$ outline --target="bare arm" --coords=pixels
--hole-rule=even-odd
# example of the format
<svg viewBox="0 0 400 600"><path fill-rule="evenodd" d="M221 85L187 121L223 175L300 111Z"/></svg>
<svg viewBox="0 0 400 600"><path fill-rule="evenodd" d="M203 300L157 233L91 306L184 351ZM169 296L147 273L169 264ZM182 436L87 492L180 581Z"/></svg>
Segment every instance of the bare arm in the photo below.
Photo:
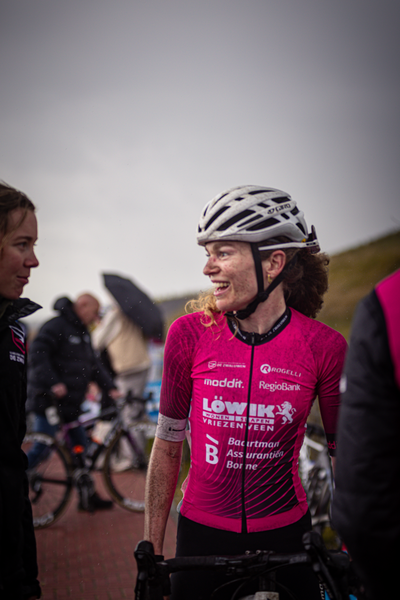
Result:
<svg viewBox="0 0 400 600"><path fill-rule="evenodd" d="M156 437L153 445L147 477L146 483L145 502L145 521L144 538L153 543L155 554L162 554L165 531L168 517L177 483L182 453L182 442L177 442L167 441Z"/></svg>

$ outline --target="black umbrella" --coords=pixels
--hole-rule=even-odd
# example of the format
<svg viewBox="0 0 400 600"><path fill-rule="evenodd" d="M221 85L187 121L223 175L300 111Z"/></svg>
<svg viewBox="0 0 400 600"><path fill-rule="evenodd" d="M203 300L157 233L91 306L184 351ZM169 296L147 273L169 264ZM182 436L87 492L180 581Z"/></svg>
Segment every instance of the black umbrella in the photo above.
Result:
<svg viewBox="0 0 400 600"><path fill-rule="evenodd" d="M103 274L104 282L105 286L113 296L124 313L141 328L146 337L162 338L164 325L162 315L158 306L141 290L130 280L113 274Z"/></svg>

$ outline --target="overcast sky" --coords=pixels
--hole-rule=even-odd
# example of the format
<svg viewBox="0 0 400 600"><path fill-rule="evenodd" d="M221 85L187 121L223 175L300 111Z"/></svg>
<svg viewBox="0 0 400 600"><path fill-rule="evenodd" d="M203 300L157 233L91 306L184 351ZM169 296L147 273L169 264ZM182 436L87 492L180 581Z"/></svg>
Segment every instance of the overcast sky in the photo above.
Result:
<svg viewBox="0 0 400 600"><path fill-rule="evenodd" d="M219 192L236 185L255 184L280 188L290 193L305 213L307 223L315 225L323 249L333 254L400 228L400 205L398 187L400 132L400 79L398 61L400 53L400 5L398 0L67 0L0 0L0 178L26 192L38 207L39 237L37 252L41 264L23 293L44 306L39 318L48 318L55 298L91 290L104 303L109 302L100 273L112 272L133 278L150 296L159 298L208 288L202 270L206 256L195 240L197 222L204 204Z"/></svg>

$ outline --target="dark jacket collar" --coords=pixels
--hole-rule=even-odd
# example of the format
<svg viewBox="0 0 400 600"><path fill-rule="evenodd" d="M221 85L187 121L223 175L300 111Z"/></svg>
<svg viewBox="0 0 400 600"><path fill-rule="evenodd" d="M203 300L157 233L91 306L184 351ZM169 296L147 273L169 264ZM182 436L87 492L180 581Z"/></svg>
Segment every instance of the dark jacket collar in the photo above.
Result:
<svg viewBox="0 0 400 600"><path fill-rule="evenodd" d="M3 310L3 314L0 318L6 320L7 322L11 322L16 320L30 315L43 307L33 302L27 298L22 298L15 300L11 301L0 297L0 314Z"/></svg>

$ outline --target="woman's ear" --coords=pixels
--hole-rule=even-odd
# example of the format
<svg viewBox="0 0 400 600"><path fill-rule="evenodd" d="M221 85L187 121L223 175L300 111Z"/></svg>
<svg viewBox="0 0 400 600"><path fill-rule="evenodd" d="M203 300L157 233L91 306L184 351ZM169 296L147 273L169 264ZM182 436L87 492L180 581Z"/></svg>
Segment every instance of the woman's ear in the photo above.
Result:
<svg viewBox="0 0 400 600"><path fill-rule="evenodd" d="M263 269L269 283L278 276L283 269L286 263L286 253L282 250L275 250L263 263Z"/></svg>

